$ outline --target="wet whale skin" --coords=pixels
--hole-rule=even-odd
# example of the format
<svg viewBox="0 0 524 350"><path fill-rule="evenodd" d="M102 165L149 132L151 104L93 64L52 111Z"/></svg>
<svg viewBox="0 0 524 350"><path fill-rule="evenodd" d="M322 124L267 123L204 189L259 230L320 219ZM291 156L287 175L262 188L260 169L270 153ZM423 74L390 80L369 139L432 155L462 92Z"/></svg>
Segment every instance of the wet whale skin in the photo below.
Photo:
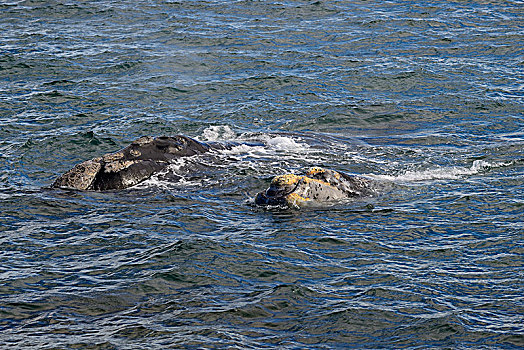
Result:
<svg viewBox="0 0 524 350"><path fill-rule="evenodd" d="M154 138L146 136L141 137L123 149L114 153L104 155L78 164L55 180L51 187L84 190L103 191L124 189L140 183L156 173L164 169L176 159L203 153L209 150L211 146L182 135L164 136Z"/></svg>

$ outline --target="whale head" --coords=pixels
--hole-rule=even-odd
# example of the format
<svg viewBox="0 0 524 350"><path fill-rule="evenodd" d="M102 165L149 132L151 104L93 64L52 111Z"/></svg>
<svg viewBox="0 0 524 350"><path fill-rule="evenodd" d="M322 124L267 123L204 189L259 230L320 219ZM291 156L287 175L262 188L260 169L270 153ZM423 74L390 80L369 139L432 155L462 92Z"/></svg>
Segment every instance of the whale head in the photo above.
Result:
<svg viewBox="0 0 524 350"><path fill-rule="evenodd" d="M151 175L164 169L172 162L181 157L187 157L206 152L211 148L206 144L182 135L174 136L162 136L154 138L147 136L140 137L122 150L85 161L77 165L57 178L51 186L55 188L65 188L69 189L103 191L124 189L135 185L150 177Z"/></svg>
<svg viewBox="0 0 524 350"><path fill-rule="evenodd" d="M369 187L370 181L364 178L345 174L332 170L317 167L309 169L304 175L287 174L276 176L271 182L270 187L256 195L255 200L255 204L263 206L277 206L298 207L346 199L369 194L371 189Z"/></svg>

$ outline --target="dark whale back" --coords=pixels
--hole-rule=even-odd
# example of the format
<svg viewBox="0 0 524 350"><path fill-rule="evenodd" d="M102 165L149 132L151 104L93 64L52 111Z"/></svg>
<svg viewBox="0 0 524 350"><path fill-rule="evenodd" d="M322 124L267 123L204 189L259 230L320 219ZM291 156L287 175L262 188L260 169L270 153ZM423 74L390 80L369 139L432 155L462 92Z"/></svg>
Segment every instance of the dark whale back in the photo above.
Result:
<svg viewBox="0 0 524 350"><path fill-rule="evenodd" d="M211 147L181 134L173 137L164 136L155 138L145 136L138 139L122 150L86 161L77 165L56 179L52 186L56 188L66 188L82 190L92 190L99 191L125 189L145 180L155 173L167 167L170 163L179 158L207 152Z"/></svg>

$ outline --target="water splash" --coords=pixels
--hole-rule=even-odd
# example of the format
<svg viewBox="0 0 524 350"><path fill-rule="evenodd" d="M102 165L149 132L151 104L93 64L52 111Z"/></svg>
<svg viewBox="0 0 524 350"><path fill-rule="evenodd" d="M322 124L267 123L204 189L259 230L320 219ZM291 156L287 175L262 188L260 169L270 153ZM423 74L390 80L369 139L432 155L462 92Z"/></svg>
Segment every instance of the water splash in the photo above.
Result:
<svg viewBox="0 0 524 350"><path fill-rule="evenodd" d="M233 140L237 138L237 134L227 125L218 125L216 126L211 126L203 130L202 135L202 141L218 141Z"/></svg>
<svg viewBox="0 0 524 350"><path fill-rule="evenodd" d="M267 145L273 150L294 151L302 151L310 147L307 144L298 142L292 138L284 136L278 136L272 137L268 135Z"/></svg>
<svg viewBox="0 0 524 350"><path fill-rule="evenodd" d="M489 162L482 160L475 160L470 167L436 167L424 170L406 171L397 175L386 175L368 174L368 176L376 179L397 182L410 182L434 180L452 180L474 175L485 172L491 169L510 166L515 162Z"/></svg>

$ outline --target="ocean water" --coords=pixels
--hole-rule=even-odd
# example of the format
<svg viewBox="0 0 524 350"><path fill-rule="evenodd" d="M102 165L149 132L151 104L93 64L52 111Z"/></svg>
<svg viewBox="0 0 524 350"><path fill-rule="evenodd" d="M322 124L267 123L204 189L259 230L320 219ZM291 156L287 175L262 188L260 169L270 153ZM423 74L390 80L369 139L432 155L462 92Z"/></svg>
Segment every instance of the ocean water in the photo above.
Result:
<svg viewBox="0 0 524 350"><path fill-rule="evenodd" d="M0 349L522 349L524 345L524 5L522 1L236 1L65 1L1 1L0 5ZM206 158L193 157L170 166L181 179L174 183L156 176L129 190L101 193L49 189L54 179L77 163L124 147L137 137L184 134L202 141L238 142L238 146ZM315 165L373 178L378 190L375 196L310 208L269 210L252 205L253 196L267 186L274 175L303 172Z"/></svg>

